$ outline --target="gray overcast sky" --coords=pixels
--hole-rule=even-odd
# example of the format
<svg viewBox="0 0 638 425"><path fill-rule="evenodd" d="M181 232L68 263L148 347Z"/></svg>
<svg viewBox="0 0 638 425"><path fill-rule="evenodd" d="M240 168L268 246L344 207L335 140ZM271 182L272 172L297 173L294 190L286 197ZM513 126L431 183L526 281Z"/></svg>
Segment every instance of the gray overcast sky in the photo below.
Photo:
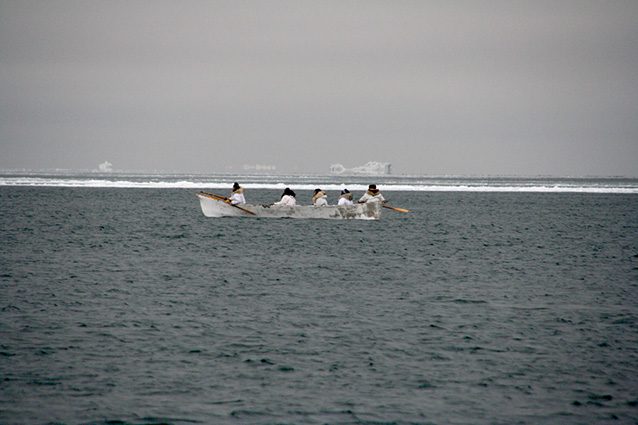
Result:
<svg viewBox="0 0 638 425"><path fill-rule="evenodd" d="M244 164L277 166L277 172L328 173L331 163L341 163L349 169L371 161L391 162L395 174L619 175L638 176L638 1L622 1L449 1L58 1L0 0L0 169L93 169L106 160L122 170L207 173L242 172Z"/></svg>

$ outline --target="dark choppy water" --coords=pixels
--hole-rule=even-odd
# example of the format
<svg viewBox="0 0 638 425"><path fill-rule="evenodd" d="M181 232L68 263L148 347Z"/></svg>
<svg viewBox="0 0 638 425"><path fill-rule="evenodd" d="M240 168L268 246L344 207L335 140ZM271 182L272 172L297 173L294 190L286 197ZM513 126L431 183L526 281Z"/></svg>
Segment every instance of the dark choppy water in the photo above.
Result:
<svg viewBox="0 0 638 425"><path fill-rule="evenodd" d="M379 222L246 219L208 219L202 216L193 190L0 187L0 375L0 424L172 423L270 424L377 423L470 424L638 423L638 196L621 194L385 192L392 205L411 209L410 215L386 210ZM265 203L278 198L279 190L251 190L249 199Z"/></svg>

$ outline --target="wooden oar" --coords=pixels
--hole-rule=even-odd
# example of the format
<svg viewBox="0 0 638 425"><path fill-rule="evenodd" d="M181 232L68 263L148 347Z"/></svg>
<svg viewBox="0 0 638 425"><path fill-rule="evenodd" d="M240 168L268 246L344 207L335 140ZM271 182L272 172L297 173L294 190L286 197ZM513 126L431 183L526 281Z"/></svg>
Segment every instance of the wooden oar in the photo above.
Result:
<svg viewBox="0 0 638 425"><path fill-rule="evenodd" d="M256 216L257 215L253 212L238 206L232 203L228 198L210 193L206 193L202 191L200 194L217 200L223 201L227 203L233 207L237 208L245 212Z"/></svg>
<svg viewBox="0 0 638 425"><path fill-rule="evenodd" d="M408 211L410 210L404 209L393 207L383 205L384 208L386 208L401 212L406 213L410 212Z"/></svg>
<svg viewBox="0 0 638 425"><path fill-rule="evenodd" d="M211 198L224 201L224 202L229 201L229 198L224 197L219 195L216 195L211 193L199 192L202 194L208 197L212 197Z"/></svg>

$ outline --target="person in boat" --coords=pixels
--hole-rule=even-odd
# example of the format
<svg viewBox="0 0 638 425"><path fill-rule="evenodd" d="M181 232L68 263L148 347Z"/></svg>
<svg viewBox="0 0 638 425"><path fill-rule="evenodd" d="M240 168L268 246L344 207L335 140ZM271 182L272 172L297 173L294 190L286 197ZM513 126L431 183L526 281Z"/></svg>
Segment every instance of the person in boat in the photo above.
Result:
<svg viewBox="0 0 638 425"><path fill-rule="evenodd" d="M233 205L237 205L246 204L246 200L244 194L244 188L240 186L236 181L233 185L232 189L232 193L229 199L231 204Z"/></svg>
<svg viewBox="0 0 638 425"><path fill-rule="evenodd" d="M352 205L353 203L353 197L352 193L350 193L348 189L343 189L338 200L338 205Z"/></svg>
<svg viewBox="0 0 638 425"><path fill-rule="evenodd" d="M313 205L316 206L323 206L328 205L327 196L327 194L322 190L318 188L314 190L313 199Z"/></svg>
<svg viewBox="0 0 638 425"><path fill-rule="evenodd" d="M359 199L358 203L375 202L386 202L383 196L377 188L375 184L371 184L365 194Z"/></svg>
<svg viewBox="0 0 638 425"><path fill-rule="evenodd" d="M295 192L289 188L285 188L285 189L280 200L280 201L274 203L273 205L281 205L292 206L296 205L296 200L295 196L296 196Z"/></svg>

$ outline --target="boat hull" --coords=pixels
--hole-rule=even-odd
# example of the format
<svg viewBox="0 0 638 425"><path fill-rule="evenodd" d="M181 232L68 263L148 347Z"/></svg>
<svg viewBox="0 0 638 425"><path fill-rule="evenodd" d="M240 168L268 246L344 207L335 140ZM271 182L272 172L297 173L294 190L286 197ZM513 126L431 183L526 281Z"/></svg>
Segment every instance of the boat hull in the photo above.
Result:
<svg viewBox="0 0 638 425"><path fill-rule="evenodd" d="M323 206L291 206L275 205L243 204L237 207L207 195L198 193L196 194L200 201L200 204L203 214L208 217L226 217L226 216L237 217L283 218L314 219L346 219L379 220L381 211L381 203L377 202L371 202L362 204Z"/></svg>

